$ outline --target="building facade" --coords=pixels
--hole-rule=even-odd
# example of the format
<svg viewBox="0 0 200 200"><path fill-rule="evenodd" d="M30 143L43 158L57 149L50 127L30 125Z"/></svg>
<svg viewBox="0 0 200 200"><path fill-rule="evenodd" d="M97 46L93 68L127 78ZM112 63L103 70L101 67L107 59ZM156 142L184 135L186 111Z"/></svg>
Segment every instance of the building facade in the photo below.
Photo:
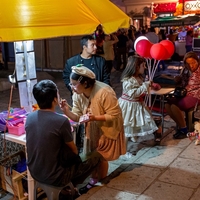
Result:
<svg viewBox="0 0 200 200"><path fill-rule="evenodd" d="M133 19L133 24L136 28L137 29L142 26L146 26L150 27L150 21L158 16L167 16L171 15L176 12L176 7L179 1L177 0L168 0L167 2L163 2L163 0L156 0L153 2L150 0L143 0L145 1L137 0L110 0L117 6L126 13Z"/></svg>

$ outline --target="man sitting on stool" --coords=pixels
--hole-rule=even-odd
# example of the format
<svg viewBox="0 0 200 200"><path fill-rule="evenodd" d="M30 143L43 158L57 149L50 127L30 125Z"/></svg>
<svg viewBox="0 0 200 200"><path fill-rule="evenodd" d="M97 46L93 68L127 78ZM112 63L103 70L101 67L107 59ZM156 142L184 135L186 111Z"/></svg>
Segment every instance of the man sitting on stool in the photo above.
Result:
<svg viewBox="0 0 200 200"><path fill-rule="evenodd" d="M82 162L78 154L77 148L73 141L73 137L71 131L71 126L68 119L60 114L55 112L56 106L60 105L60 99L57 87L55 83L50 80L43 80L33 86L33 95L37 102L40 109L36 111L29 114L27 118L25 127L26 131L26 140L28 160L27 163L31 176L37 181L46 184L56 186L64 186L70 182L71 182L75 185L83 182L92 172L99 165L101 157L99 153L95 152L88 160Z"/></svg>

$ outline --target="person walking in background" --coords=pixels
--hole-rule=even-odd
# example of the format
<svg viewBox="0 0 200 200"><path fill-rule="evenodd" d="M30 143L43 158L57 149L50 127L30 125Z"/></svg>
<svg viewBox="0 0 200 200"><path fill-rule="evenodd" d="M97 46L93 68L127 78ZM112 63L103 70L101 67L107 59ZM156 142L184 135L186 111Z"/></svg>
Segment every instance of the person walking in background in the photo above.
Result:
<svg viewBox="0 0 200 200"><path fill-rule="evenodd" d="M178 33L178 39L181 40L185 40L185 38L187 34L187 32L183 26L182 30Z"/></svg>
<svg viewBox="0 0 200 200"><path fill-rule="evenodd" d="M69 120L65 117L60 114L56 113L56 107L60 105L60 98L58 90L56 85L53 81L49 80L42 80L34 85L33 90L33 95L36 100L38 105L40 109L29 114L27 118L25 126L26 134L26 141L27 153L28 157L27 164L31 175L35 180L45 184L51 185L59 187L64 186L70 182L74 183L74 186L81 183L97 168L100 163L101 159L101 155L96 152L87 160L83 162L78 154L77 148L73 141L73 137L71 131L71 126ZM42 171L41 169L39 166L42 166Z"/></svg>
<svg viewBox="0 0 200 200"><path fill-rule="evenodd" d="M73 106L71 112L65 100L62 103L62 109L67 116L74 121L78 122L81 118L85 118L85 142L84 149L86 154L95 151L99 152L103 157L100 165L98 170L93 175L88 184L85 187L78 189L81 194L85 193L92 187L96 184L98 180L101 180L107 176L108 170L108 161L115 160L121 155L126 153L126 152L123 123L122 113L120 108L118 102L116 95L112 88L108 85L102 82L96 81L94 73L86 67L82 66L81 67L73 66L72 68L72 72L70 76L70 84L73 91ZM100 177L97 180L97 174ZM80 116L84 115L84 117Z"/></svg>
<svg viewBox="0 0 200 200"><path fill-rule="evenodd" d="M103 42L105 34L104 34L102 25L99 25L96 30L94 34L94 37L96 41L97 51L96 49L96 54L101 55L105 54L104 53L103 48Z"/></svg>
<svg viewBox="0 0 200 200"><path fill-rule="evenodd" d="M94 72L96 76L96 80L103 82L110 85L110 74L108 69L106 65L106 62L104 58L96 54L97 47L96 46L96 41L93 36L89 35L82 37L81 41L82 51L81 53L74 56L70 58L66 61L65 66L63 72L63 78L66 86L71 92L71 87L69 86L70 80L71 67L76 65L78 64L82 64Z"/></svg>
<svg viewBox="0 0 200 200"><path fill-rule="evenodd" d="M192 47L193 37L193 31L192 30L188 30L187 33L186 37L185 38L186 44L185 49L186 47L186 53L192 51Z"/></svg>
<svg viewBox="0 0 200 200"><path fill-rule="evenodd" d="M134 55L135 54L134 45L135 37L132 29L129 29L128 32L128 38L127 45L128 57Z"/></svg>
<svg viewBox="0 0 200 200"><path fill-rule="evenodd" d="M104 37L103 46L103 50L104 52L103 57L104 57L106 61L106 65L108 69L108 71L110 74L113 66L114 57L115 57L114 53L114 49L113 45L117 43L119 41L116 35L114 34L110 34L112 35L105 35Z"/></svg>
<svg viewBox="0 0 200 200"><path fill-rule="evenodd" d="M174 33L172 29L171 28L169 34L166 35L166 38L175 44L175 42L178 38L178 34Z"/></svg>
<svg viewBox="0 0 200 200"><path fill-rule="evenodd" d="M155 28L153 27L152 26L148 32L147 32L145 36L146 36L149 41L154 44L159 42L159 38L157 34L155 32Z"/></svg>
<svg viewBox="0 0 200 200"><path fill-rule="evenodd" d="M186 123L183 111L185 112L195 107L196 104L200 105L200 66L199 68L200 63L197 54L194 52L189 52L187 53L186 53L183 60L185 68L184 67L183 71L180 76L175 77L175 80L181 87L186 88L187 92L186 96L182 98L178 98L174 97L168 100L166 104L165 105L166 110L169 115L176 123L178 127L177 131L173 136L174 139L181 139L187 137L188 129L186 125Z"/></svg>
<svg viewBox="0 0 200 200"><path fill-rule="evenodd" d="M126 138L126 145L130 137L133 142L136 142L139 136L144 136L149 134L153 134L158 128L155 123L148 108L144 105L143 97L148 93L149 87L151 83L150 81L143 81L143 76L145 68L145 59L136 55L128 57L128 62L126 68L121 75L122 87L123 88L122 95L119 99L119 104L122 110L122 114L124 119L124 130ZM126 156L129 157L130 153L127 152Z"/></svg>
<svg viewBox="0 0 200 200"><path fill-rule="evenodd" d="M159 38L159 42L163 40L166 40L166 31L164 29L160 29L158 36Z"/></svg>
<svg viewBox="0 0 200 200"><path fill-rule="evenodd" d="M123 65L122 70L125 69L127 61L127 44L128 38L125 34L125 32L119 29L117 32L118 36L117 35L119 42L118 40L116 47L117 45L116 52L116 70L120 70L121 65Z"/></svg>

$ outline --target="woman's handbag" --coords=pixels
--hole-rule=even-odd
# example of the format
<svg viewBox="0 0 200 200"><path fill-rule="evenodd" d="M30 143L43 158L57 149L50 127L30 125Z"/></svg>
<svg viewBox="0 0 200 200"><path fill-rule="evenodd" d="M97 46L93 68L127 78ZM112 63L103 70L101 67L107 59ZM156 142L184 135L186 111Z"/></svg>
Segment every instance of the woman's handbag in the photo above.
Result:
<svg viewBox="0 0 200 200"><path fill-rule="evenodd" d="M181 87L176 87L173 94L176 98L182 98L186 96L187 92L187 90L185 88Z"/></svg>
<svg viewBox="0 0 200 200"><path fill-rule="evenodd" d="M198 120L196 119L200 120L200 110L198 108L198 100L197 102L194 109L193 114L193 122L195 119Z"/></svg>

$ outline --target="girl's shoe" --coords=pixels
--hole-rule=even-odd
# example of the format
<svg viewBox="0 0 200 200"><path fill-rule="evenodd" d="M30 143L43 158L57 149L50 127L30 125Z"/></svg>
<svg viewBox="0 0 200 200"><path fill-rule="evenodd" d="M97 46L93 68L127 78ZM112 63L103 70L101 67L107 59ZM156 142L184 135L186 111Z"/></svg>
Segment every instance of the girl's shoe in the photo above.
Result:
<svg viewBox="0 0 200 200"><path fill-rule="evenodd" d="M137 143L139 136L133 136L131 139L132 142Z"/></svg>
<svg viewBox="0 0 200 200"><path fill-rule="evenodd" d="M162 137L162 136L161 132L156 131L155 133L154 131L154 138L155 142L160 142Z"/></svg>

